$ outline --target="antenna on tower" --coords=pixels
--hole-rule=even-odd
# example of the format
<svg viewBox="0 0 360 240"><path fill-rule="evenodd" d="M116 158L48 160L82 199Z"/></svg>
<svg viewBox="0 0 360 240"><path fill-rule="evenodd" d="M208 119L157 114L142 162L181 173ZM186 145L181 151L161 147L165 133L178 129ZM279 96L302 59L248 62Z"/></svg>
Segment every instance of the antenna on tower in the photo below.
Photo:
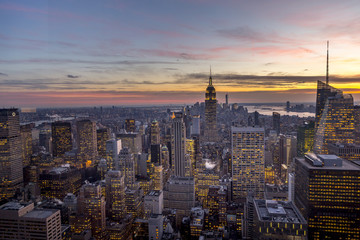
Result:
<svg viewBox="0 0 360 240"><path fill-rule="evenodd" d="M209 85L212 85L212 81L211 70L211 64L210 66L210 72L209 81Z"/></svg>
<svg viewBox="0 0 360 240"><path fill-rule="evenodd" d="M327 58L326 73L326 83L328 86L329 80L329 41L327 41Z"/></svg>

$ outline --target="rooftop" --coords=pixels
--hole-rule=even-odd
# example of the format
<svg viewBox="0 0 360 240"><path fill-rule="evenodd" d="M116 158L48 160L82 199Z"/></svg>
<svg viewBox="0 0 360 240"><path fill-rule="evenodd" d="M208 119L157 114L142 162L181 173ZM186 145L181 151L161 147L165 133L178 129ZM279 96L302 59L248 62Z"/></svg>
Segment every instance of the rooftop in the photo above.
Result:
<svg viewBox="0 0 360 240"><path fill-rule="evenodd" d="M264 132L264 128L256 127L236 127L232 126L231 129L232 132Z"/></svg>
<svg viewBox="0 0 360 240"><path fill-rule="evenodd" d="M161 192L160 190L153 190L149 192L148 195L149 196L160 196Z"/></svg>
<svg viewBox="0 0 360 240"><path fill-rule="evenodd" d="M7 203L6 203L0 206L0 210L19 210L31 204L32 203L27 203L13 202L9 202Z"/></svg>
<svg viewBox="0 0 360 240"><path fill-rule="evenodd" d="M281 222L290 223L298 223L305 224L306 222L304 218L301 215L299 211L292 202L281 201L267 200L258 200L254 199L254 204L256 211L258 217L260 221Z"/></svg>
<svg viewBox="0 0 360 240"><path fill-rule="evenodd" d="M358 171L360 170L360 166L353 162L348 160L342 159L338 157L335 155L322 155L308 154L304 156L306 157L304 158L298 157L297 156L296 161L298 161L304 165L309 169L314 169L335 170L339 170L343 171L347 170L354 171Z"/></svg>
<svg viewBox="0 0 360 240"><path fill-rule="evenodd" d="M42 209L40 210L34 210L30 212L29 212L22 217L26 218L30 218L45 219L49 217L59 210L52 209L48 209L44 210Z"/></svg>

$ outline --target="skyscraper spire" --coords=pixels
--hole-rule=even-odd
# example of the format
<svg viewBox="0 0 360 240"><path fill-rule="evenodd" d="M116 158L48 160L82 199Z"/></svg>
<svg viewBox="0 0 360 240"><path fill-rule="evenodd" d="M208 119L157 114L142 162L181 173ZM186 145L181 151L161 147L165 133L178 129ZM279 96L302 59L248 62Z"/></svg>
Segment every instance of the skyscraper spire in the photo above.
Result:
<svg viewBox="0 0 360 240"><path fill-rule="evenodd" d="M212 84L212 80L211 71L211 64L210 67L210 71L209 82L209 86L213 85Z"/></svg>
<svg viewBox="0 0 360 240"><path fill-rule="evenodd" d="M327 58L326 73L326 83L328 86L329 80L329 41L327 41Z"/></svg>

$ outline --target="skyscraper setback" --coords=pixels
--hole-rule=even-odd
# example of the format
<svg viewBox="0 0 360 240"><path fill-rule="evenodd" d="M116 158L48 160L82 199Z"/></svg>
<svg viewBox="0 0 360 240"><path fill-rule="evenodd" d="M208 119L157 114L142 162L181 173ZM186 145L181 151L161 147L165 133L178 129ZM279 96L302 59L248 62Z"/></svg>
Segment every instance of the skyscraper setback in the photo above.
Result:
<svg viewBox="0 0 360 240"><path fill-rule="evenodd" d="M342 91L321 82L318 82L318 95L317 104L316 127L316 131L314 141L314 152L321 154L329 154L328 144L332 143L354 144L354 135L355 129L354 108L353 97L349 94L343 94ZM317 116L319 111L319 117Z"/></svg>
<svg viewBox="0 0 360 240"><path fill-rule="evenodd" d="M0 109L0 200L6 199L14 196L16 190L22 186L23 180L23 170L22 149L20 129L19 118L19 113L17 109Z"/></svg>

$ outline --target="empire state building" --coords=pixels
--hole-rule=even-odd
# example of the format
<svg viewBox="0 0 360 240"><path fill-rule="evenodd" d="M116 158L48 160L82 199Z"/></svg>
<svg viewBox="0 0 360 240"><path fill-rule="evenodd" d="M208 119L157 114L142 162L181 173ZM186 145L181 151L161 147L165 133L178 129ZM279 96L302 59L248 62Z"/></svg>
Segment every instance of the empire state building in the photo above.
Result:
<svg viewBox="0 0 360 240"><path fill-rule="evenodd" d="M209 142L216 142L217 140L217 130L216 125L217 119L216 121L217 115L216 117L217 111L217 107L216 92L214 87L212 83L212 79L211 72L210 73L209 80L209 84L206 90L205 99L205 120L204 137L204 141Z"/></svg>

